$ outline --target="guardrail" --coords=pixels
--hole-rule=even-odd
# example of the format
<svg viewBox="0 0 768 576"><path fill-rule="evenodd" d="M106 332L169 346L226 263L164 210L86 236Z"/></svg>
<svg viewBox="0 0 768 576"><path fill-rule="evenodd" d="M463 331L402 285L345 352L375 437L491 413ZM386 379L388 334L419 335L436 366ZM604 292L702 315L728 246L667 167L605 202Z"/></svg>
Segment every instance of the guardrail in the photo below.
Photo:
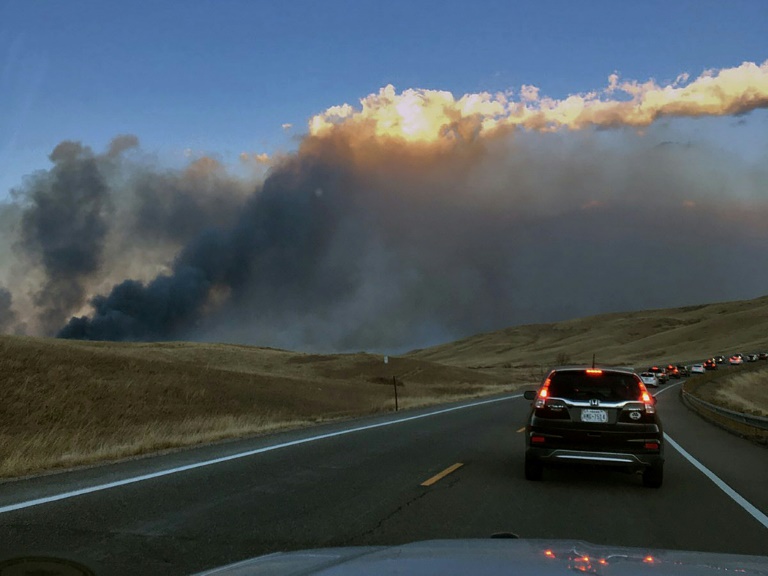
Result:
<svg viewBox="0 0 768 576"><path fill-rule="evenodd" d="M689 404L703 408L730 420L756 428L764 431L768 431L768 418L743 413L727 409L717 405L709 403L682 389L681 391L684 401Z"/></svg>

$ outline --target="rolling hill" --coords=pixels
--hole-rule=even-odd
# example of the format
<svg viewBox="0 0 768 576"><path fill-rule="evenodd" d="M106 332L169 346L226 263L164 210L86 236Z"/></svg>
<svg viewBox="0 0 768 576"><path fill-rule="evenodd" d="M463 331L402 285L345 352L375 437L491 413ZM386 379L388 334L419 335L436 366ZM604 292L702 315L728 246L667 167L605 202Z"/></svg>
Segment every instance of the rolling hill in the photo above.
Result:
<svg viewBox="0 0 768 576"><path fill-rule="evenodd" d="M757 299L664 309L606 314L548 324L525 325L473 336L458 341L410 352L406 357L461 367L472 367L494 372L502 372L507 369L538 365L547 367L565 360L576 363L589 363L594 353L598 363L638 365L676 361L689 361L714 355L768 349L768 295Z"/></svg>

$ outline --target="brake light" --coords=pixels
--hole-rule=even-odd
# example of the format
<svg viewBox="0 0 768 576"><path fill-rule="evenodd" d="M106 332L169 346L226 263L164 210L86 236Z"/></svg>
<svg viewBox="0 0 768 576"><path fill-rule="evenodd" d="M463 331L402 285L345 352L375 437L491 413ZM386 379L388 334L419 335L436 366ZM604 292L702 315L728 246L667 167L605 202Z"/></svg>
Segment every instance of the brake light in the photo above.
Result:
<svg viewBox="0 0 768 576"><path fill-rule="evenodd" d="M603 374L603 370L599 369L587 369L586 372L589 375L599 375Z"/></svg>
<svg viewBox="0 0 768 576"><path fill-rule="evenodd" d="M548 396L548 390L551 380L550 378L547 378L543 384L541 389L539 390L538 397L535 403L535 408L543 408L545 405L545 401Z"/></svg>
<svg viewBox="0 0 768 576"><path fill-rule="evenodd" d="M659 450L659 443L657 442L647 442L644 444L644 448L648 450Z"/></svg>
<svg viewBox="0 0 768 576"><path fill-rule="evenodd" d="M546 439L542 436L534 435L531 438L531 442L535 444L540 444L545 443Z"/></svg>
<svg viewBox="0 0 768 576"><path fill-rule="evenodd" d="M641 398L640 398L643 403L645 408L645 412L649 414L655 413L655 407L653 401L653 397L648 393L647 389L641 380L638 379L638 383L640 390L641 394Z"/></svg>

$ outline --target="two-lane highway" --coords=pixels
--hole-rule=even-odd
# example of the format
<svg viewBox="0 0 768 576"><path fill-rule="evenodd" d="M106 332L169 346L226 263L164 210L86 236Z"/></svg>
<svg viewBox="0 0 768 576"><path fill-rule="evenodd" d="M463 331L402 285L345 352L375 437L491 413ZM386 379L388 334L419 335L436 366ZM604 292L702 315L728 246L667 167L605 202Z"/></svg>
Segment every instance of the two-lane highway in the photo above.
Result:
<svg viewBox="0 0 768 576"><path fill-rule="evenodd" d="M98 574L183 574L273 551L328 546L401 543L436 538L487 537L498 532L514 532L522 537L580 539L606 544L758 554L768 554L768 451L705 423L680 404L676 384L661 389L658 405L668 436L686 452L687 457L668 444L664 486L657 490L642 487L639 476L619 472L587 469L546 470L544 482L527 482L522 475L524 446L520 431L530 404L519 396L431 409L391 414L106 466L0 485L0 560L20 556L56 556L80 561ZM55 499L79 490L83 493Z"/></svg>

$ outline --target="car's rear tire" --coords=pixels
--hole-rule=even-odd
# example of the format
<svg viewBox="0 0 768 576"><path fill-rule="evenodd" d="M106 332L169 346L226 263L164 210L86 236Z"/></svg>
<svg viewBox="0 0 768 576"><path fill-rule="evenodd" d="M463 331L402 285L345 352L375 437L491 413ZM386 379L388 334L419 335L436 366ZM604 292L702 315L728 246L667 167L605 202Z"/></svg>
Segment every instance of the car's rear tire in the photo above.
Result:
<svg viewBox="0 0 768 576"><path fill-rule="evenodd" d="M543 465L538 460L531 458L526 458L525 463L525 476L526 480L533 481L541 481L543 476Z"/></svg>
<svg viewBox="0 0 768 576"><path fill-rule="evenodd" d="M658 488L662 486L663 480L663 464L655 464L644 469L642 477L643 485L650 488Z"/></svg>

